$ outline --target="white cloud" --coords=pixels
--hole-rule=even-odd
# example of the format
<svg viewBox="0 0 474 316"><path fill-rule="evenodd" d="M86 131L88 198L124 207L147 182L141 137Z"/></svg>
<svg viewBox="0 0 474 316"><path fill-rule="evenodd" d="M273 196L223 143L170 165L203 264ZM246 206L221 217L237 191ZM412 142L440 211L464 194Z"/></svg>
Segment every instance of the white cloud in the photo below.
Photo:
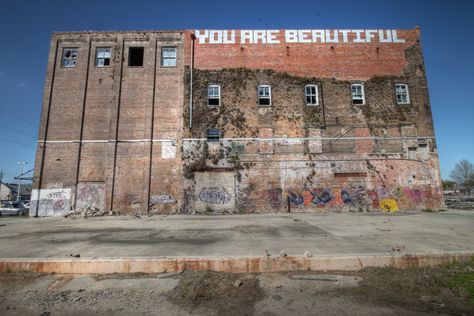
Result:
<svg viewBox="0 0 474 316"><path fill-rule="evenodd" d="M25 87L28 85L25 83L19 83L18 85L21 87Z"/></svg>

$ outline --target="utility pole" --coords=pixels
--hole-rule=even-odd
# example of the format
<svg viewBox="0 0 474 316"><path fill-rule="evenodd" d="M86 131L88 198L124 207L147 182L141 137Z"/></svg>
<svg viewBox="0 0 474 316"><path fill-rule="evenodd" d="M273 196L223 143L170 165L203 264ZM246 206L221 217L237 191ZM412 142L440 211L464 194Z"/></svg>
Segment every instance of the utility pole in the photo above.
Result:
<svg viewBox="0 0 474 316"><path fill-rule="evenodd" d="M21 187L21 181L22 181L20 178L18 185L17 197L16 200L19 201L20 201L21 195L21 191L20 193ZM27 164L27 162L23 161L19 161L18 163L20 166L20 175L24 174L23 173L23 166Z"/></svg>
<svg viewBox="0 0 474 316"><path fill-rule="evenodd" d="M0 173L0 202L2 198L1 192L3 180L3 170L1 170Z"/></svg>

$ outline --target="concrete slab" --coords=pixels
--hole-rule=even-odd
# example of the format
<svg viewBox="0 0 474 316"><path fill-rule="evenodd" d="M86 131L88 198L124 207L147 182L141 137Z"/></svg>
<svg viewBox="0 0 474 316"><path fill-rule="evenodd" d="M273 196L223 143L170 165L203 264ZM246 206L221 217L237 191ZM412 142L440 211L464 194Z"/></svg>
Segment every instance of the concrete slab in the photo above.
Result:
<svg viewBox="0 0 474 316"><path fill-rule="evenodd" d="M408 262L412 259L403 255L410 254L418 257L430 254L440 255L445 254L468 256L474 252L474 211L449 211L437 213L356 213L282 214L215 216L158 216L136 219L129 217L102 217L85 219L53 218L0 218L0 255L11 269L15 261L18 265L25 258L23 267L39 267L39 261L50 263L50 269L68 269L67 265L77 268L93 261L99 270L107 270L102 264L114 262L117 272L131 271L138 272L146 270L150 272L177 271L184 267L213 267L218 271L229 268L240 271L268 271L269 261L261 261L267 249L277 272L292 268L298 269L322 267L322 262L331 258L352 258L357 261L341 264L360 267L357 260L368 262L376 256L381 264L393 257L399 257ZM284 250L289 257L275 259ZM335 261L325 266L341 266ZM70 254L80 255L80 259L71 258ZM130 258L142 258L132 264ZM158 264L157 259L166 259Z"/></svg>

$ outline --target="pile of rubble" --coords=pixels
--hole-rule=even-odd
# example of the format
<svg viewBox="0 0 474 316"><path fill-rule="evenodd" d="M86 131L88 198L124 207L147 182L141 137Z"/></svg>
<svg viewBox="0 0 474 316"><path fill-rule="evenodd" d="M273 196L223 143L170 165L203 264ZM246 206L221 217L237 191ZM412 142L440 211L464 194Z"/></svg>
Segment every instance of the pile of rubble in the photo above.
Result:
<svg viewBox="0 0 474 316"><path fill-rule="evenodd" d="M474 210L474 196L445 196L445 201L446 205L449 209L468 210Z"/></svg>
<svg viewBox="0 0 474 316"><path fill-rule="evenodd" d="M84 207L86 208L81 208L74 210L69 211L65 216L66 217L92 217L108 215L115 215L114 211L107 212L98 208L94 207Z"/></svg>

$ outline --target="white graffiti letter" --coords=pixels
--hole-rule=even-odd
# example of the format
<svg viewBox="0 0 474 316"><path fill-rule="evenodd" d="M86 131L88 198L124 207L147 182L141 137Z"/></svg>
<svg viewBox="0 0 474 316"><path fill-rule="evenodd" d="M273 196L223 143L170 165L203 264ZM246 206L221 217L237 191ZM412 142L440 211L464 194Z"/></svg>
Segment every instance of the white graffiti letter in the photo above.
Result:
<svg viewBox="0 0 474 316"><path fill-rule="evenodd" d="M405 43L405 39L398 39L397 34L397 30L392 30L392 32L393 42L398 43Z"/></svg>
<svg viewBox="0 0 474 316"><path fill-rule="evenodd" d="M262 44L266 44L266 31L264 30L254 30L253 38L254 42L254 43L258 44L260 39Z"/></svg>
<svg viewBox="0 0 474 316"><path fill-rule="evenodd" d="M280 43L280 42L277 38L277 36L279 32L279 30L267 30L267 43L271 44L276 43Z"/></svg>
<svg viewBox="0 0 474 316"><path fill-rule="evenodd" d="M201 30L195 30L195 35L198 39L200 44L205 44L206 42L206 38L210 37L209 36L209 31L205 29L203 34L199 31Z"/></svg>
<svg viewBox="0 0 474 316"><path fill-rule="evenodd" d="M365 32L366 38L366 42L371 42L371 39L375 37L375 32L376 34L377 30L366 30Z"/></svg>
<svg viewBox="0 0 474 316"><path fill-rule="evenodd" d="M331 43L338 43L339 41L339 39L338 30L334 30L333 33L333 38L331 38L331 32L330 30L326 30L326 42Z"/></svg>
<svg viewBox="0 0 474 316"><path fill-rule="evenodd" d="M314 42L318 42L318 38L320 42L323 43L325 42L325 39L324 30L312 30L312 41Z"/></svg>
<svg viewBox="0 0 474 316"><path fill-rule="evenodd" d="M379 30L379 39L380 43L391 43L392 41L392 34L390 30ZM387 38L385 38L384 33L385 32L387 36Z"/></svg>
<svg viewBox="0 0 474 316"><path fill-rule="evenodd" d="M297 30L285 30L285 41L288 43L297 43L298 41L298 37L297 32L298 34Z"/></svg>
<svg viewBox="0 0 474 316"><path fill-rule="evenodd" d="M361 34L365 31L363 30L352 30L352 32L356 34L356 38L353 41L353 42L358 43L365 43L365 41L361 36Z"/></svg>
<svg viewBox="0 0 474 316"><path fill-rule="evenodd" d="M235 42L235 30L227 31L229 30L224 30L223 33L223 43L226 44L234 44ZM228 34L230 31L230 37L229 39Z"/></svg>
<svg viewBox="0 0 474 316"><path fill-rule="evenodd" d="M245 44L246 42L247 39L251 45L252 42L253 44L253 32L250 30L241 30L241 44Z"/></svg>
<svg viewBox="0 0 474 316"><path fill-rule="evenodd" d="M302 43L310 43L311 41L310 37L309 39L310 33L312 31L308 30L299 30L298 32L299 42Z"/></svg>
<svg viewBox="0 0 474 316"><path fill-rule="evenodd" d="M348 42L348 33L351 31L349 30L340 30L340 31L342 34L343 42L346 43Z"/></svg>

